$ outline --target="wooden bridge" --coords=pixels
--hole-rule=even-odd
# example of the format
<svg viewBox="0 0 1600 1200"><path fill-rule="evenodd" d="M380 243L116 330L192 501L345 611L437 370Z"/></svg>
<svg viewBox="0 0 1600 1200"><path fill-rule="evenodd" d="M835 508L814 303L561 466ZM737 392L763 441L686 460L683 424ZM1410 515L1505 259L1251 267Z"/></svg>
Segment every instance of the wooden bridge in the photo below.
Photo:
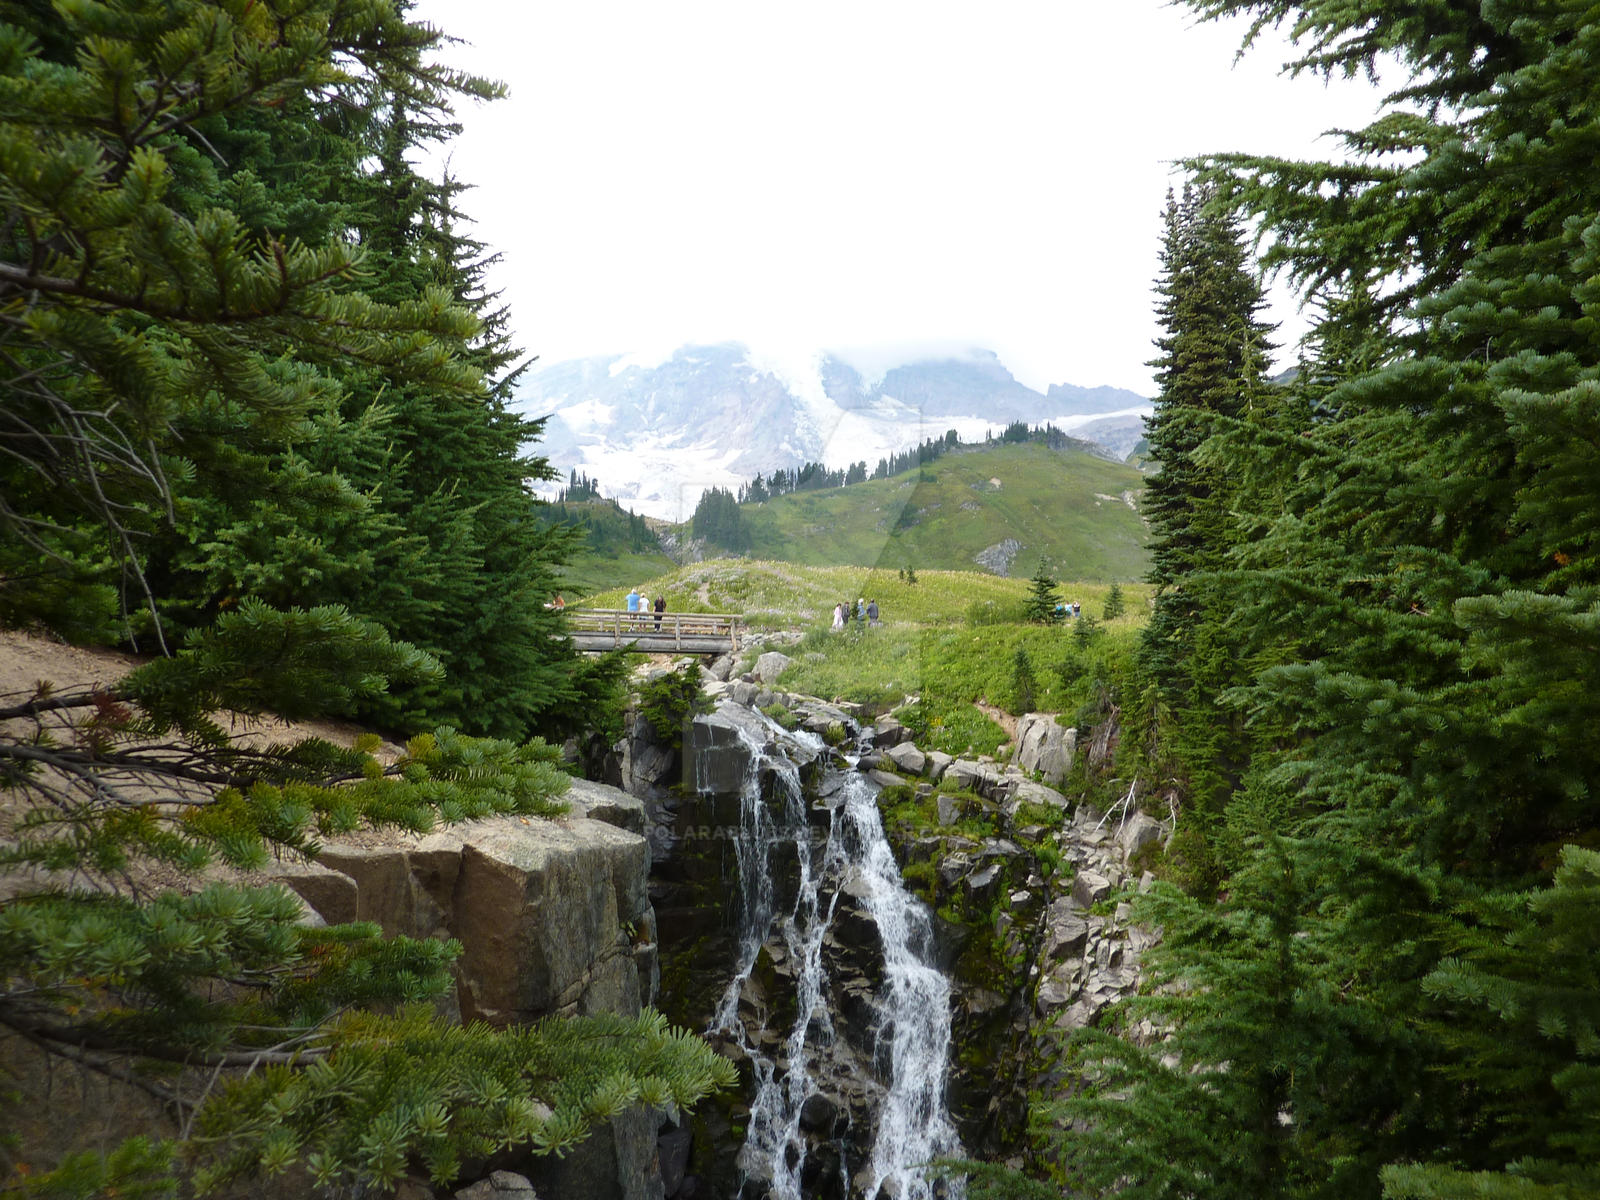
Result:
<svg viewBox="0 0 1600 1200"><path fill-rule="evenodd" d="M739 647L738 618L718 614L698 613L630 613L625 611L568 607L564 609L573 645L580 650L601 651L622 647L648 653L675 653L713 655L738 652Z"/></svg>

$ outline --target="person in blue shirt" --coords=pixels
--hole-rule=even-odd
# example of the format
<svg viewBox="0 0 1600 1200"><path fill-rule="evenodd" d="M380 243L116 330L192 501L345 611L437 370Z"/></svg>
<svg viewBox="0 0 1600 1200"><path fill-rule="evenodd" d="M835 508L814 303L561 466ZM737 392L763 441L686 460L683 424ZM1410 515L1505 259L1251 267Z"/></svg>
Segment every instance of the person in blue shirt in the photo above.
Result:
<svg viewBox="0 0 1600 1200"><path fill-rule="evenodd" d="M626 598L627 611L631 614L638 614L640 607L640 594L635 587L628 594Z"/></svg>

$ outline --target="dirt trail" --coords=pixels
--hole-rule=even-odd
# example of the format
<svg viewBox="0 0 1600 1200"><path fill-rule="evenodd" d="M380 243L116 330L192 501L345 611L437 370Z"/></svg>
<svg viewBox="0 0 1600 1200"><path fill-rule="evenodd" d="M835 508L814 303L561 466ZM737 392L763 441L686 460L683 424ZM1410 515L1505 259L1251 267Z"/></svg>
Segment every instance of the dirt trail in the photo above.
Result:
<svg viewBox="0 0 1600 1200"><path fill-rule="evenodd" d="M975 707L1004 730L1009 740L1015 741L1018 722L1018 718L997 707L980 700L973 703Z"/></svg>

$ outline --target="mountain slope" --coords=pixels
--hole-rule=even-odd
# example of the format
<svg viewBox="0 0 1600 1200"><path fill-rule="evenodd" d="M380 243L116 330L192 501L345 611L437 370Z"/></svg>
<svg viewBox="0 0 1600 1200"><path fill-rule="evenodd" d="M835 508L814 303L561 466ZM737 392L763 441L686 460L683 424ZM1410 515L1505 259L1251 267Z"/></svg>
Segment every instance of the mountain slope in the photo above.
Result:
<svg viewBox="0 0 1600 1200"><path fill-rule="evenodd" d="M1144 479L1137 470L1079 451L1054 451L1035 443L954 452L925 467L898 476L825 491L792 493L742 510L753 539L752 556L812 565L845 565L970 570L980 567L1015 576L1030 576L1042 561L1053 574L1079 580L1134 580L1147 570L1146 531L1135 507ZM998 550L1009 540L1019 543L1009 554Z"/></svg>
<svg viewBox="0 0 1600 1200"><path fill-rule="evenodd" d="M641 512L677 521L687 520L703 490L713 486L734 490L755 476L816 461L836 469L864 461L870 471L878 460L953 429L970 442L1017 420L1068 429L1111 415L1136 421L1151 408L1143 397L1118 389L1053 385L1044 395L1019 383L991 351L964 348L910 361L877 361L820 353L785 360L763 355L737 343L681 347L666 361L650 363L612 356L558 363L529 374L521 385L516 406L529 416L550 416L539 450L561 470L577 469L604 481L606 494Z"/></svg>

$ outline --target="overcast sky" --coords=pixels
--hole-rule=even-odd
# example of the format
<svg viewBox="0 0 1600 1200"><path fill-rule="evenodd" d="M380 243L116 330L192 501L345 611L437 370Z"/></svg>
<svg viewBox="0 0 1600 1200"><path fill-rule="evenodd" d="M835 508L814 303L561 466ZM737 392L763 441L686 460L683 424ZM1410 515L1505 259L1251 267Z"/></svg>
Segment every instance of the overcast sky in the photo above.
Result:
<svg viewBox="0 0 1600 1200"><path fill-rule="evenodd" d="M998 0L990 4L884 0L710 3L651 0L420 0L415 14L465 41L451 61L509 85L509 100L461 108L465 131L450 153L453 173L477 187L464 201L482 239L505 255L499 277L521 346L547 363L608 352L660 357L682 342L740 340L772 352L950 341L991 347L1025 384L1120 385L1149 395L1160 214L1176 158L1229 149L1320 158L1335 152L1322 130L1363 125L1376 109L1377 93L1365 83L1282 78L1283 42L1266 44L1235 65L1241 26L1195 25L1188 11L1151 0Z"/></svg>

